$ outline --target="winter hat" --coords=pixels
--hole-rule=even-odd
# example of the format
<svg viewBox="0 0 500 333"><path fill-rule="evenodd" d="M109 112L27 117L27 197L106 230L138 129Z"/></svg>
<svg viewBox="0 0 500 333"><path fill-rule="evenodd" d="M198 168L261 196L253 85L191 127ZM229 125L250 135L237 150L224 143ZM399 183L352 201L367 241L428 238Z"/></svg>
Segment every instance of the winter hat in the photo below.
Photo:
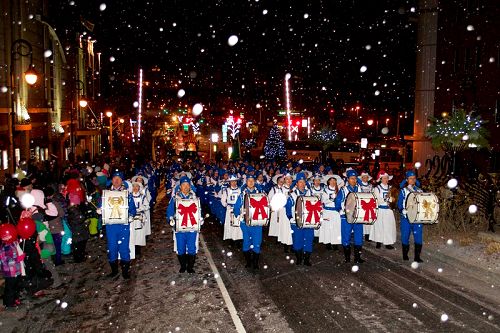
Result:
<svg viewBox="0 0 500 333"><path fill-rule="evenodd" d="M133 190L133 186L137 185L138 187L139 185L139 191L142 191L144 188L143 184L140 184L142 183L136 181L132 181L131 184L132 184L132 188Z"/></svg>
<svg viewBox="0 0 500 333"><path fill-rule="evenodd" d="M307 177L305 173L303 172L299 172L296 176L295 180L298 182L300 180L302 180L306 181L307 179Z"/></svg>
<svg viewBox="0 0 500 333"><path fill-rule="evenodd" d="M377 182L381 181L381 178L385 176L387 176L389 179L390 181L393 177L393 176L388 174L388 173L383 170L379 171L379 172L377 176Z"/></svg>
<svg viewBox="0 0 500 333"><path fill-rule="evenodd" d="M30 192L32 196L33 196L35 200L33 205L36 206L43 208L47 208L44 203L45 196L42 190L35 189Z"/></svg>
<svg viewBox="0 0 500 333"><path fill-rule="evenodd" d="M117 171L115 171L112 176L112 178L117 177L119 177L122 181L125 180L125 176L124 176L123 172Z"/></svg>
<svg viewBox="0 0 500 333"><path fill-rule="evenodd" d="M70 205L80 205L81 201L80 196L76 194L72 193L70 193L69 196Z"/></svg>
<svg viewBox="0 0 500 333"><path fill-rule="evenodd" d="M32 183L30 179L28 178L23 178L20 182L20 186L22 187L26 187L30 185L32 185Z"/></svg>
<svg viewBox="0 0 500 333"><path fill-rule="evenodd" d="M414 176L416 176L415 172L412 170L410 170L406 172L405 177L408 178Z"/></svg>
<svg viewBox="0 0 500 333"><path fill-rule="evenodd" d="M347 170L346 170L345 174L347 178L354 177L352 176L357 177L358 175L357 171L353 169L349 169Z"/></svg>
<svg viewBox="0 0 500 333"><path fill-rule="evenodd" d="M187 182L188 183L190 184L191 182L189 178L190 177L184 176L183 175L180 179L179 184L182 185L182 184Z"/></svg>

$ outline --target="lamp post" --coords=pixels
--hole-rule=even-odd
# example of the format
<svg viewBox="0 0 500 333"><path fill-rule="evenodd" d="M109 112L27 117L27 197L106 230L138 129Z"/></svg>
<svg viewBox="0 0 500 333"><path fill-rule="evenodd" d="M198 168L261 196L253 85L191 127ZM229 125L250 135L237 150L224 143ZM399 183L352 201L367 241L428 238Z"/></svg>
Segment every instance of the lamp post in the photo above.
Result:
<svg viewBox="0 0 500 333"><path fill-rule="evenodd" d="M112 118L113 114L111 111L107 111L106 114L106 115L109 119L109 131L110 149L110 154L113 155L113 123Z"/></svg>
<svg viewBox="0 0 500 333"><path fill-rule="evenodd" d="M9 171L14 174L16 162L15 157L15 151L14 138L16 119L15 120L16 113L16 109L17 89L15 85L15 61L20 58L30 56L30 63L26 72L24 72L24 79L28 85L32 86L37 82L38 76L37 72L34 70L33 59L33 53L31 44L27 41L23 39L14 40L11 45L10 81L11 97L11 112L8 118L9 144L9 150L11 161L9 165Z"/></svg>
<svg viewBox="0 0 500 333"><path fill-rule="evenodd" d="M84 86L84 83L80 80L76 79L74 83L75 85L75 90L77 98L76 105L77 111L77 115L81 114L80 113L80 106L84 103L86 107L86 100L80 100L80 96L79 92L83 90ZM70 119L70 144L71 152L73 156L74 159L75 157L75 146L74 125L74 114L73 107L71 108Z"/></svg>

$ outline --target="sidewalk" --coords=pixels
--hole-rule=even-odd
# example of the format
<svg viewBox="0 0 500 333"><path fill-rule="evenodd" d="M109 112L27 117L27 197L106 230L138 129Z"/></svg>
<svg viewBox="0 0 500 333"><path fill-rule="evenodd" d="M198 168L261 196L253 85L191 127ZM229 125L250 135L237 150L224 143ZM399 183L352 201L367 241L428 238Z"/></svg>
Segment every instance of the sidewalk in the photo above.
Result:
<svg viewBox="0 0 500 333"><path fill-rule="evenodd" d="M126 281L120 277L115 280L108 279L104 276L109 272L106 256L105 239L92 239L88 245L89 260L82 264L67 263L58 269L66 284L57 290L48 290L46 296L35 300L24 300L23 305L16 310L5 310L0 313L0 332L21 331L100 332L104 331L129 332L235 332L235 327L222 296L205 254L201 248L195 267L197 274L177 273L179 268L176 256L173 252L172 230L165 222L166 200L161 192L154 216L153 233L141 257L132 264L132 280Z"/></svg>
<svg viewBox="0 0 500 333"><path fill-rule="evenodd" d="M424 244L422 252L422 258L425 262L418 266L417 270L421 270L423 273L432 275L436 280L445 284L454 284L461 291L466 294L476 294L484 299L485 305L494 306L500 306L500 253L488 254L485 251L487 245L480 241L479 237L475 237L472 244L468 245L461 245L459 240L447 239L443 238L426 242L424 239ZM401 245L397 242L395 250L375 249L375 243L370 242L364 245L364 249L390 259L394 261L404 263L408 269L415 269L411 266L413 257L413 243L410 248L410 261L406 262L402 261Z"/></svg>

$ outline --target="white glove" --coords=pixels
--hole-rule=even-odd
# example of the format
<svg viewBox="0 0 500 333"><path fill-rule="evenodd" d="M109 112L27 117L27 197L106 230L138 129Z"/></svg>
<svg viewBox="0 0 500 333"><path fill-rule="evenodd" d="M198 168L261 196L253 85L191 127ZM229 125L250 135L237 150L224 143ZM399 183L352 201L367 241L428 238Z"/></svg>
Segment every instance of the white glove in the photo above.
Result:
<svg viewBox="0 0 500 333"><path fill-rule="evenodd" d="M296 222L292 217L290 220L291 225L292 224L296 224Z"/></svg>
<svg viewBox="0 0 500 333"><path fill-rule="evenodd" d="M403 209L402 212L403 215L407 215L408 211L405 209Z"/></svg>
<svg viewBox="0 0 500 333"><path fill-rule="evenodd" d="M173 218L171 217L169 223L171 227L172 225L172 228L175 224L175 222Z"/></svg>
<svg viewBox="0 0 500 333"><path fill-rule="evenodd" d="M200 224L203 225L204 224L204 220L202 217L200 220Z"/></svg>
<svg viewBox="0 0 500 333"><path fill-rule="evenodd" d="M100 215L102 214L102 209L101 208L97 208L96 211L97 214Z"/></svg>

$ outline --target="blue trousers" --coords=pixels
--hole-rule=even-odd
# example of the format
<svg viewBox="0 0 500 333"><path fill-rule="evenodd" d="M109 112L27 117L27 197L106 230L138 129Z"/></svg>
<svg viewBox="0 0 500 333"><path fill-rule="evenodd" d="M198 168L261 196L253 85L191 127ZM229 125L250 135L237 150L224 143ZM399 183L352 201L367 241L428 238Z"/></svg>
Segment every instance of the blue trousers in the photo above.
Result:
<svg viewBox="0 0 500 333"><path fill-rule="evenodd" d="M262 226L248 226L243 221L240 225L243 235L243 251L245 252L251 250L257 254L261 252L262 234Z"/></svg>
<svg viewBox="0 0 500 333"><path fill-rule="evenodd" d="M107 248L108 252L108 260L111 262L118 260L118 252L120 255L121 261L130 261L130 252L129 245L130 233L129 224L115 224L113 225L106 225Z"/></svg>
<svg viewBox="0 0 500 333"><path fill-rule="evenodd" d="M313 249L314 233L314 229L307 229L309 228L304 229L298 228L296 224L291 224L293 244L294 251L302 251L312 253Z"/></svg>
<svg viewBox="0 0 500 333"><path fill-rule="evenodd" d="M401 217L401 221L400 225L401 231L401 241L403 245L409 245L410 237L411 234L413 234L414 242L416 244L422 245L423 243L423 226L424 225L420 224L409 223L408 219L404 217Z"/></svg>
<svg viewBox="0 0 500 333"><path fill-rule="evenodd" d="M363 246L363 224L348 223L344 214L341 218L341 228L342 246L350 246L351 240L351 233L354 232L354 246Z"/></svg>
<svg viewBox="0 0 500 333"><path fill-rule="evenodd" d="M188 256L189 255L196 255L196 244L197 232L176 232L175 234L176 238L177 252L178 255L185 255L187 251Z"/></svg>

